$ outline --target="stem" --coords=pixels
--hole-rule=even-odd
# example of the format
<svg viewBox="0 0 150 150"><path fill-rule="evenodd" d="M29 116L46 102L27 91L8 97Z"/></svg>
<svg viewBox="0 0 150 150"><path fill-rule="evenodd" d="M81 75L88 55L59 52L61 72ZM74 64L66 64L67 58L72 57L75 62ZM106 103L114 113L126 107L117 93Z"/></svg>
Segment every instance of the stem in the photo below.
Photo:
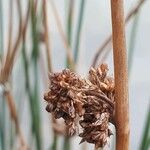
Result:
<svg viewBox="0 0 150 150"><path fill-rule="evenodd" d="M12 45L12 37L13 23L13 3L11 0L9 3L9 27L8 31L9 29L8 36L8 53L10 53Z"/></svg>
<svg viewBox="0 0 150 150"><path fill-rule="evenodd" d="M134 19L134 21L132 27L130 38L129 49L128 59L128 63L129 69L128 67L129 77L130 77L132 66L133 62L133 58L135 49L136 37L137 33L137 29L139 21L139 13L137 13Z"/></svg>
<svg viewBox="0 0 150 150"><path fill-rule="evenodd" d="M48 23L47 14L47 1L45 0L43 0L43 20L44 30L44 34L45 38L44 36L45 40L46 52L47 61L48 65L48 71L51 72L52 70L51 54L51 49L49 39Z"/></svg>
<svg viewBox="0 0 150 150"><path fill-rule="evenodd" d="M150 143L148 139L149 138L150 128L150 106L149 104L148 115L149 116L147 116L144 130L142 140L140 147L140 150L148 150L149 143Z"/></svg>
<svg viewBox="0 0 150 150"><path fill-rule="evenodd" d="M63 146L63 150L70 150L71 149L70 146L70 138L67 136L66 135Z"/></svg>
<svg viewBox="0 0 150 150"><path fill-rule="evenodd" d="M30 90L31 94L29 93L31 104L31 108L33 112L32 112L34 117L33 119L33 123L34 125L32 129L33 129L33 133L35 134L36 142L37 149L40 150L42 149L42 142L41 125L41 116L40 111L39 94L38 96L39 90L39 83L38 68L39 50L39 46L38 29L38 19L36 11L37 5L37 1L31 0L31 18L32 40L33 45L32 48L32 60L33 66L34 80L34 84L33 89ZM29 79L28 83L30 81Z"/></svg>
<svg viewBox="0 0 150 150"><path fill-rule="evenodd" d="M69 1L69 5L68 3L69 7L68 10L67 23L67 35L68 43L70 46L71 48L72 34L72 29L73 21L74 7L74 0Z"/></svg>
<svg viewBox="0 0 150 150"><path fill-rule="evenodd" d="M44 28L45 32L44 30L45 41L46 51L47 61L48 71L51 72L52 72L52 68L51 55L51 49L49 40L48 25L47 10L47 1L45 0L43 0L43 22ZM53 135L54 133L53 142L51 148L53 150L57 150L58 138L58 136L54 129L53 130ZM55 118L52 117L52 123L55 123L56 122Z"/></svg>
<svg viewBox="0 0 150 150"><path fill-rule="evenodd" d="M127 63L126 45L125 42L125 22L124 17L123 0L111 0L111 5L112 23L113 43L114 63L115 83L115 98L116 106L115 110L116 136L116 150L128 150L129 148L129 112L128 93L128 82Z"/></svg>
<svg viewBox="0 0 150 150"><path fill-rule="evenodd" d="M71 47L72 43L72 33L73 21L74 7L74 0L72 0L68 2L69 4L68 3L69 7L68 5L69 9L68 7L67 22L66 20L67 24L67 38L69 46ZM70 63L68 57L66 59L66 67L69 68L70 68L70 64L68 63Z"/></svg>
<svg viewBox="0 0 150 150"><path fill-rule="evenodd" d="M57 147L58 143L58 138L57 134L54 134L54 137L53 142L51 148L51 150L57 150L57 149L58 145Z"/></svg>
<svg viewBox="0 0 150 150"><path fill-rule="evenodd" d="M85 4L85 0L83 0L80 2L80 6L78 19L77 32L76 31L77 35L76 33L75 43L75 47L74 60L76 64L77 62L77 60L79 55L79 51L81 36L81 31L83 23L84 10Z"/></svg>
<svg viewBox="0 0 150 150"><path fill-rule="evenodd" d="M3 54L4 49L3 51L4 48L4 44L3 46L4 43L3 34L3 2L4 1L0 0L0 61L1 61Z"/></svg>
<svg viewBox="0 0 150 150"><path fill-rule="evenodd" d="M0 126L0 130L1 134L0 132L1 136L1 146L2 150L6 150L6 142L7 144L6 140L7 142L6 137L6 123L7 125L6 120L8 119L6 115L6 103L3 95L2 97L1 95L0 100L0 107L1 105L0 109L1 107L0 114L0 123L1 121Z"/></svg>
<svg viewBox="0 0 150 150"><path fill-rule="evenodd" d="M28 145L27 147L24 137L22 133L22 130L21 130L18 118L16 107L14 100L10 91L6 91L5 90L4 95L8 104L9 109L10 113L10 115L12 119L14 122L16 129L16 131L18 135L20 142L21 147L25 148L23 149L26 150L28 149Z"/></svg>

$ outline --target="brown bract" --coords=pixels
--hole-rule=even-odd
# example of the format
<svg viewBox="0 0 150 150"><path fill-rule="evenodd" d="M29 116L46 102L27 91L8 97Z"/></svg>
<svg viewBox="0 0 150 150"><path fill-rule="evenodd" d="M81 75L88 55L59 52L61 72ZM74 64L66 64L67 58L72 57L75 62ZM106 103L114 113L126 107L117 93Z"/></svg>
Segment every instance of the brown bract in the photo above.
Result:
<svg viewBox="0 0 150 150"><path fill-rule="evenodd" d="M90 143L94 143L98 147L105 147L108 138L112 133L109 128L109 123L113 116L114 110L114 80L107 76L108 68L106 64L102 64L98 69L91 68L89 72L89 78L87 79L82 78L78 75L68 69L64 69L61 73L53 73L49 75L50 83L50 89L46 94L45 92L44 98L48 103L46 110L51 113L56 119L63 118L66 124L69 129L69 135L75 134L77 126L77 119L79 123L83 130L78 136L82 137L81 143L85 141Z"/></svg>

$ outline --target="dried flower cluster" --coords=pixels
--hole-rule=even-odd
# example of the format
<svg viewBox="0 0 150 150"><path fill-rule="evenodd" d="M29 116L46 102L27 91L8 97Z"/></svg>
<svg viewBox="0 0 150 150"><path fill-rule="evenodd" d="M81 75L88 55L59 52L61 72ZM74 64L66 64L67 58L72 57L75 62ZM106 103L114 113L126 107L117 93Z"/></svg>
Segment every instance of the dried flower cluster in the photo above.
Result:
<svg viewBox="0 0 150 150"><path fill-rule="evenodd" d="M103 147L107 144L107 139L112 133L109 128L109 123L112 120L114 111L114 80L107 76L108 68L106 64L102 64L98 69L91 68L89 72L89 79L84 79L67 69L64 70L60 73L53 73L49 75L50 81L50 90L44 95L44 99L48 102L46 109L49 112L53 114L56 119L60 118L64 119L66 124L69 129L69 134L71 135L75 134L77 125L76 124L79 117L79 123L83 129L83 132L78 135L82 138L81 143L85 141L90 143L94 143L96 147Z"/></svg>

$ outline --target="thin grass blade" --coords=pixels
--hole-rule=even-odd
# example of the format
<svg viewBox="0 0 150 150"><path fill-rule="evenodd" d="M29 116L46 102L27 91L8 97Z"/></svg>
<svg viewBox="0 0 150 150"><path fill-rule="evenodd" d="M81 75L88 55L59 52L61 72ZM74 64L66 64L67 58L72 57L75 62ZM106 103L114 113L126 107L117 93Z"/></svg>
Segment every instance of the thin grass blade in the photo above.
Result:
<svg viewBox="0 0 150 150"><path fill-rule="evenodd" d="M68 1L68 7L67 20L66 19L67 25L67 37L68 43L71 48L72 44L72 32L73 20L74 6L74 0L70 0L72 1ZM69 60L66 58L67 59L66 63L66 67L69 68L71 64L69 64Z"/></svg>
<svg viewBox="0 0 150 150"><path fill-rule="evenodd" d="M80 5L78 19L77 28L75 41L74 56L74 60L76 64L78 58L79 52L80 43L81 39L81 33L83 22L84 17L83 19L84 15L85 3L87 1L83 0L81 2L80 0Z"/></svg>
<svg viewBox="0 0 150 150"><path fill-rule="evenodd" d="M0 61L2 59L3 51L3 47L4 49L3 42L4 42L3 39L4 41L3 36L3 2L4 1L0 0Z"/></svg>
<svg viewBox="0 0 150 150"><path fill-rule="evenodd" d="M129 75L130 77L132 67L134 54L135 50L136 38L138 26L139 22L140 12L139 12L135 15L134 20L132 27L130 38L129 48L128 59L128 65Z"/></svg>
<svg viewBox="0 0 150 150"><path fill-rule="evenodd" d="M150 104L149 106L148 115L147 116L145 126L143 133L142 141L140 146L140 150L148 150L150 147Z"/></svg>

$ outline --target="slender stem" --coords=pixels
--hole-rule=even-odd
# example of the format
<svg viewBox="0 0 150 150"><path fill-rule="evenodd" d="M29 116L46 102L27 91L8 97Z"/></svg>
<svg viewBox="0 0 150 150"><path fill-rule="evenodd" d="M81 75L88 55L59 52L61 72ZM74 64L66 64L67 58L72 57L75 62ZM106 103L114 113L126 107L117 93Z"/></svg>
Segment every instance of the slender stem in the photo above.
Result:
<svg viewBox="0 0 150 150"><path fill-rule="evenodd" d="M4 95L7 101L10 112L11 117L15 124L17 134L18 134L20 140L21 146L21 147L25 149L25 150L28 149L28 148L25 141L24 137L22 133L22 130L21 130L19 122L17 113L15 104L14 100L10 91L6 91L5 90Z"/></svg>
<svg viewBox="0 0 150 150"><path fill-rule="evenodd" d="M22 24L22 19L21 6L20 2L17 0L17 4L19 17L19 31L17 35L17 37L14 43L14 46L12 46L11 53L10 55L9 52L7 52L6 57L4 61L4 67L2 69L0 77L0 82L2 83L6 83L4 82L8 81L10 74L12 70L14 61L18 48L19 45L21 41L22 35L22 34L26 28L26 24L28 20L29 16L28 10L27 12L25 20L24 19Z"/></svg>
<svg viewBox="0 0 150 150"><path fill-rule="evenodd" d="M1 107L0 114L0 120L1 118L0 123L1 121L0 125L1 137L1 146L2 150L6 150L6 142L7 144L6 136L7 138L6 133L6 123L7 125L6 120L8 119L6 115L6 102L3 95L2 97L1 95L0 100L0 107L1 105L0 109Z"/></svg>
<svg viewBox="0 0 150 150"><path fill-rule="evenodd" d="M82 146L81 150L82 149L83 150L87 150L87 143L83 143Z"/></svg>
<svg viewBox="0 0 150 150"><path fill-rule="evenodd" d="M33 90L31 87L30 89L30 93L32 90L32 92L29 96L31 103L32 115L34 116L33 120L33 124L34 124L33 128L32 128L35 135L36 141L36 148L39 150L43 149L42 148L42 142L41 125L41 116L40 111L39 94L38 96L39 90L39 85L38 68L39 50L39 42L38 33L39 35L38 28L38 19L36 10L37 6L37 1L31 0L31 20L32 38L32 44L33 42L32 50L32 58L31 60L33 64L34 82ZM30 81L29 79L28 83Z"/></svg>
<svg viewBox="0 0 150 150"><path fill-rule="evenodd" d="M128 66L129 77L130 77L132 66L133 62L132 64L133 60L133 57L135 48L135 44L136 40L137 30L139 19L139 13L137 13L134 19L134 21L132 27L130 39L129 48L128 60L128 64L129 68Z"/></svg>
<svg viewBox="0 0 150 150"><path fill-rule="evenodd" d="M12 19L13 21L13 2L10 0L9 7L9 26L8 39L9 37L8 42L8 52L10 52L12 43L12 34L13 24Z"/></svg>
<svg viewBox="0 0 150 150"><path fill-rule="evenodd" d="M46 51L47 61L48 71L51 72L52 72L52 68L51 57L51 52L49 40L48 27L47 12L47 1L45 0L43 0L43 18L44 24L43 22L44 26L44 28L45 32L44 30L45 34L44 32L45 38ZM51 148L53 150L57 150L58 136L54 129L53 130L53 135L54 133L53 142ZM56 123L55 117L54 119L52 115L52 123Z"/></svg>
<svg viewBox="0 0 150 150"><path fill-rule="evenodd" d="M80 6L78 19L77 32L76 31L77 35L76 33L75 44L75 48L74 53L75 51L74 55L74 59L76 64L78 58L79 52L80 43L81 31L83 22L83 18L85 5L85 0L81 0L83 1L80 1Z"/></svg>
<svg viewBox="0 0 150 150"><path fill-rule="evenodd" d="M73 26L72 22L73 20L74 6L74 0L72 0L68 1L68 3L69 7L68 5L67 21L67 41L70 48L72 44L72 24ZM70 137L68 137L64 136L63 147L64 150L70 150ZM73 70L75 69L70 62L69 58L66 54L66 67L71 69ZM67 128L64 130L68 130Z"/></svg>
<svg viewBox="0 0 150 150"><path fill-rule="evenodd" d="M116 150L128 150L129 148L129 111L128 92L128 81L127 62L126 46L125 39L125 28L124 13L123 0L111 0L111 5L112 23L113 47L114 63L115 83L115 100L116 104L115 113L116 135Z"/></svg>
<svg viewBox="0 0 150 150"><path fill-rule="evenodd" d="M3 36L3 2L4 1L0 0L0 61L1 61L3 53L4 49L3 51L4 46L3 45L4 41Z"/></svg>
<svg viewBox="0 0 150 150"><path fill-rule="evenodd" d="M6 60L8 60L11 54L12 44L12 38L13 24L13 1L11 0L9 2L9 21L8 34L8 46L7 51Z"/></svg>
<svg viewBox="0 0 150 150"><path fill-rule="evenodd" d="M75 1L74 0L70 0L69 3L68 13L67 20L67 35L68 43L71 47L72 35L72 31L73 19L74 7L74 3Z"/></svg>
<svg viewBox="0 0 150 150"><path fill-rule="evenodd" d="M148 147L150 143L149 139L150 127L150 104L149 106L147 119L145 125L144 131L141 144L140 146L140 150L148 150Z"/></svg>
<svg viewBox="0 0 150 150"><path fill-rule="evenodd" d="M57 134L54 134L54 137L53 142L51 148L51 150L57 150L57 149L58 145L57 147L58 143L58 138Z"/></svg>
<svg viewBox="0 0 150 150"><path fill-rule="evenodd" d="M71 149L70 146L71 146L70 143L70 138L67 136L65 136L65 138L63 146L63 150L70 150Z"/></svg>
<svg viewBox="0 0 150 150"><path fill-rule="evenodd" d="M68 5L69 9L68 7L67 21L67 37L68 43L71 48L72 44L72 32L73 20L74 6L74 2L76 1L73 0L68 1L69 5L68 3L69 7ZM66 67L69 68L70 68L70 64L68 63L70 63L68 57L66 57Z"/></svg>
<svg viewBox="0 0 150 150"><path fill-rule="evenodd" d="M51 56L51 52L49 38L48 24L47 15L47 1L45 0L43 0L43 20L44 24L43 22L44 28L45 32L44 30L45 39L46 51L47 55L46 53L48 66L48 71L51 72L52 70Z"/></svg>

